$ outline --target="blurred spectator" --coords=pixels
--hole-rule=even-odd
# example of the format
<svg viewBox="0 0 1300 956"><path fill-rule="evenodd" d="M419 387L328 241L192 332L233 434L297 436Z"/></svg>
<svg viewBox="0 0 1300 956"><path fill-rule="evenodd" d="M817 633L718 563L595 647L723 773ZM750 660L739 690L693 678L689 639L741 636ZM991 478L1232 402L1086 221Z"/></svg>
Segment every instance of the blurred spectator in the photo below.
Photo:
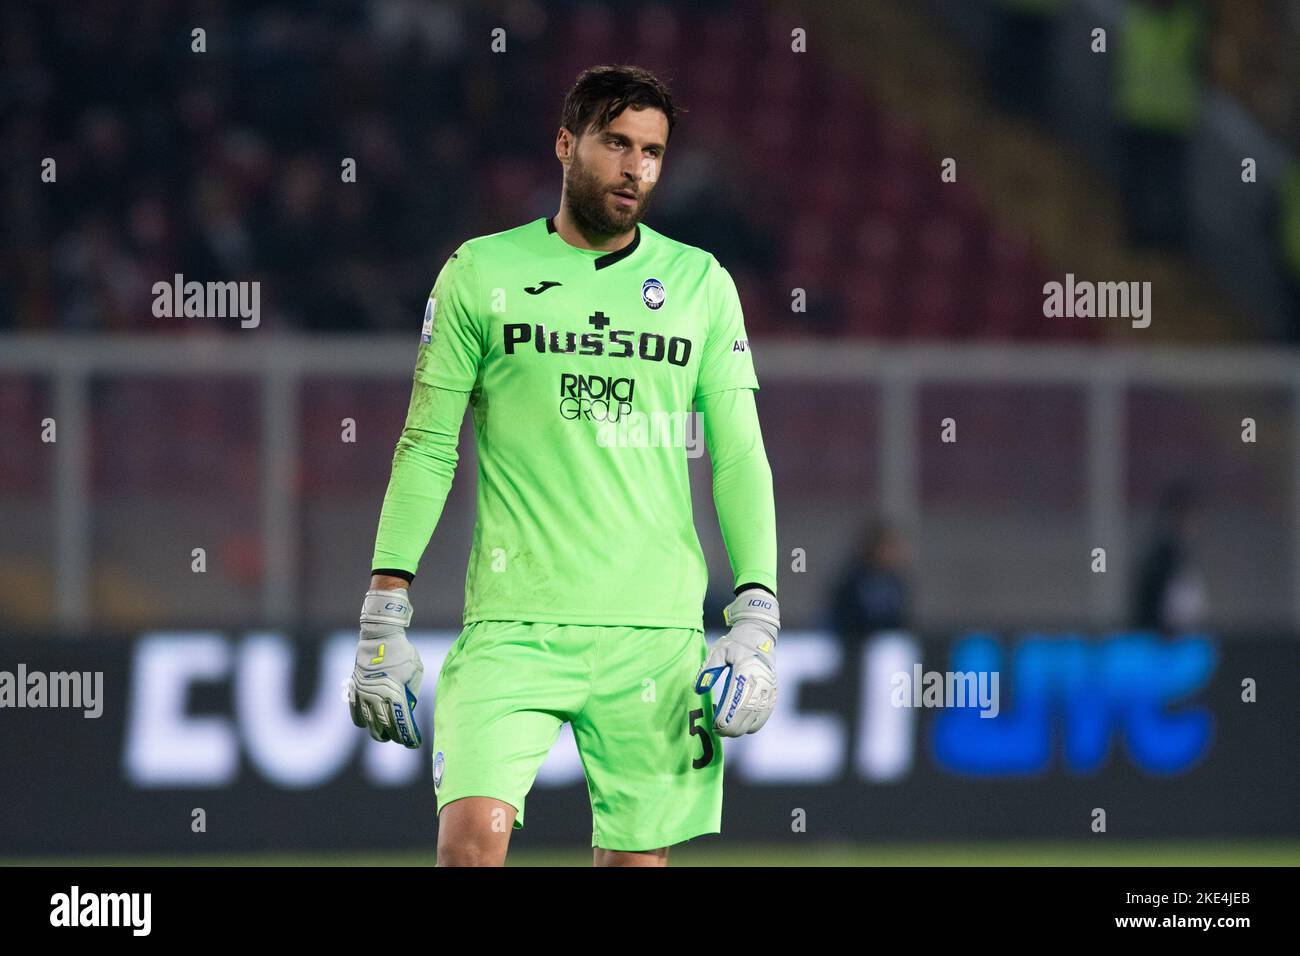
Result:
<svg viewBox="0 0 1300 956"><path fill-rule="evenodd" d="M1281 182L1276 203L1275 222L1276 244L1280 265L1286 288L1287 323L1284 333L1291 343L1300 345L1300 162L1293 161Z"/></svg>
<svg viewBox="0 0 1300 956"><path fill-rule="evenodd" d="M1171 633L1197 627L1205 622L1208 605L1204 577L1194 558L1194 545L1201 529L1201 515L1197 495L1189 483L1179 480L1167 486L1162 493L1152 540L1140 564L1136 584L1134 623L1138 628Z"/></svg>
<svg viewBox="0 0 1300 956"><path fill-rule="evenodd" d="M856 639L876 631L907 627L909 616L910 588L905 576L909 559L906 544L899 532L883 520L876 519L869 523L864 531L847 567L840 577L831 594L831 629L843 639Z"/></svg>
<svg viewBox="0 0 1300 956"><path fill-rule="evenodd" d="M1211 40L1212 82L1240 101L1275 135L1284 136L1300 112L1300 56L1295 55L1300 46L1300 5L1290 0L1213 0L1214 28Z"/></svg>
<svg viewBox="0 0 1300 956"><path fill-rule="evenodd" d="M1130 241L1142 245L1182 249L1187 241L1188 167L1189 142L1200 117L1206 29L1200 0L1133 0L1124 11L1117 43L1116 109L1121 128L1123 159L1123 183Z"/></svg>
<svg viewBox="0 0 1300 956"><path fill-rule="evenodd" d="M430 0L340 0L334 3L278 2L248 5L212 0L201 5L207 52L189 51L194 11L184 4L147 4L125 17L119 4L6 5L0 12L0 47L7 61L0 88L0 160L23 173L4 189L9 214L0 232L0 328L136 331L238 329L238 324L153 317L151 286L180 272L189 281L260 280L266 326L333 332L408 330L417 323L439 268L459 242L553 212L560 170L551 151L566 76L555 74L553 43L586 9L579 2L475 4ZM716 174L706 205L689 205L653 224L671 236L706 247L739 276L770 274L775 253L770 231L754 221L735 177ZM508 31L510 56L483 57L481 48L499 25ZM30 188L45 156L57 162L57 180ZM343 181L343 160L355 160L355 181ZM540 205L528 201L543 181L548 185Z"/></svg>
<svg viewBox="0 0 1300 956"><path fill-rule="evenodd" d="M990 46L989 83L999 105L1010 112L1024 114L1032 118L1043 118L1048 114L1050 105L1051 56L1058 19L1064 5L1064 0L999 0L995 5L995 36Z"/></svg>

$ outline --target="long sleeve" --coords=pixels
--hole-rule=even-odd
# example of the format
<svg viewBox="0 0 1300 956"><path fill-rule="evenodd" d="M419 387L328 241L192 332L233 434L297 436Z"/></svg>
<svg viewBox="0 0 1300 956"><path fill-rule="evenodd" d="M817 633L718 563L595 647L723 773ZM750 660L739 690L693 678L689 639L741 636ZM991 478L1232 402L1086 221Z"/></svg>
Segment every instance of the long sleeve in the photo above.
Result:
<svg viewBox="0 0 1300 956"><path fill-rule="evenodd" d="M396 446L390 479L383 502L371 570L403 570L413 577L442 512L452 481L458 457L456 444L471 392L443 388L424 383L417 378L414 382L406 423Z"/></svg>
<svg viewBox="0 0 1300 956"><path fill-rule="evenodd" d="M406 423L395 450L389 484L384 498L371 568L373 572L406 572L412 579L445 504L457 461L457 444L462 420L481 366L483 347L477 274L473 253L465 242L445 262L426 303Z"/></svg>
<svg viewBox="0 0 1300 956"><path fill-rule="evenodd" d="M726 389L697 397L696 406L702 415L705 439L712 465L714 501L734 578L733 587L746 583L757 583L776 593L776 525L772 476L762 440L753 389L744 387Z"/></svg>

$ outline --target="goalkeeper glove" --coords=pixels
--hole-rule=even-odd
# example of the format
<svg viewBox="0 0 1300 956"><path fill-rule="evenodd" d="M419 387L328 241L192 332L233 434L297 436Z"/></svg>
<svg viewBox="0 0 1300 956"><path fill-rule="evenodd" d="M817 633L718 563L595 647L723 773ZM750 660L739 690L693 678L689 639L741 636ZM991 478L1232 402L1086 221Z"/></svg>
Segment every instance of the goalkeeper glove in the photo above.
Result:
<svg viewBox="0 0 1300 956"><path fill-rule="evenodd" d="M423 674L423 665L416 649L405 636L413 614L406 588L389 590L368 590L360 618L360 636L354 671L348 685L348 702L353 723L368 730L376 741L392 740L413 749L421 747L422 737L413 715Z"/></svg>
<svg viewBox="0 0 1300 956"><path fill-rule="evenodd" d="M737 737L758 731L770 716L776 702L777 680L774 664L774 654L779 628L779 607L775 596L759 588L743 590L724 611L724 621L732 629L715 643L696 678L695 689L697 693L708 693L724 672L730 669L714 713L714 729L720 736Z"/></svg>

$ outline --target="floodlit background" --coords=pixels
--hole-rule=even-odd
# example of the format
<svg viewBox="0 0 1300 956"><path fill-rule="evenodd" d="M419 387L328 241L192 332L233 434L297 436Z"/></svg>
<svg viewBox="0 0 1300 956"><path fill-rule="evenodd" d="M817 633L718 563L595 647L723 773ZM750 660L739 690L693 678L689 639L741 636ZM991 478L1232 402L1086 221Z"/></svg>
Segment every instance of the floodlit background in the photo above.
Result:
<svg viewBox="0 0 1300 956"><path fill-rule="evenodd" d="M371 743L342 705L382 496L405 413L425 299L441 264L462 241L557 212L561 177L552 149L564 93L585 66L629 62L658 72L683 108L646 221L656 231L712 252L737 280L761 386L757 400L776 491L783 621L781 709L761 734L729 744L723 832L674 851L673 860L710 864L1300 862L1300 359L1300 6L1280 0L822 0L818 2L104 2L7 5L0 17L4 221L0 235L0 670L102 671L104 713L0 709L0 857L431 863L436 836L429 754ZM433 676L459 628L477 467L467 422L455 485L411 592L426 673ZM589 862L590 823L581 767L567 729L528 799L528 826L513 836L511 863ZM999 669L1001 716L890 706L889 676L920 661L926 670ZM260 283L260 319L154 317L153 283L185 280ZM712 572L705 623L718 628L730 581L704 458L692 459L697 523ZM1139 283L1126 315L1049 314L1046 284ZM418 713L431 726L432 680Z"/></svg>

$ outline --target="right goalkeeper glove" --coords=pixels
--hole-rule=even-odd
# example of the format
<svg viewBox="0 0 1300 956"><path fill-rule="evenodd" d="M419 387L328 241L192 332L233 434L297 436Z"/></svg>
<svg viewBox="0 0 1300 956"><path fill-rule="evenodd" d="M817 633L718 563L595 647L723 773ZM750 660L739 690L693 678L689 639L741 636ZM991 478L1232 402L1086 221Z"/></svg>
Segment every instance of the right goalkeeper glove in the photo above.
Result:
<svg viewBox="0 0 1300 956"><path fill-rule="evenodd" d="M393 740L413 749L420 748L422 737L413 714L423 673L423 665L416 649L405 636L413 614L406 588L389 590L368 590L360 618L360 635L354 671L348 686L348 702L353 723L368 730L376 741Z"/></svg>

